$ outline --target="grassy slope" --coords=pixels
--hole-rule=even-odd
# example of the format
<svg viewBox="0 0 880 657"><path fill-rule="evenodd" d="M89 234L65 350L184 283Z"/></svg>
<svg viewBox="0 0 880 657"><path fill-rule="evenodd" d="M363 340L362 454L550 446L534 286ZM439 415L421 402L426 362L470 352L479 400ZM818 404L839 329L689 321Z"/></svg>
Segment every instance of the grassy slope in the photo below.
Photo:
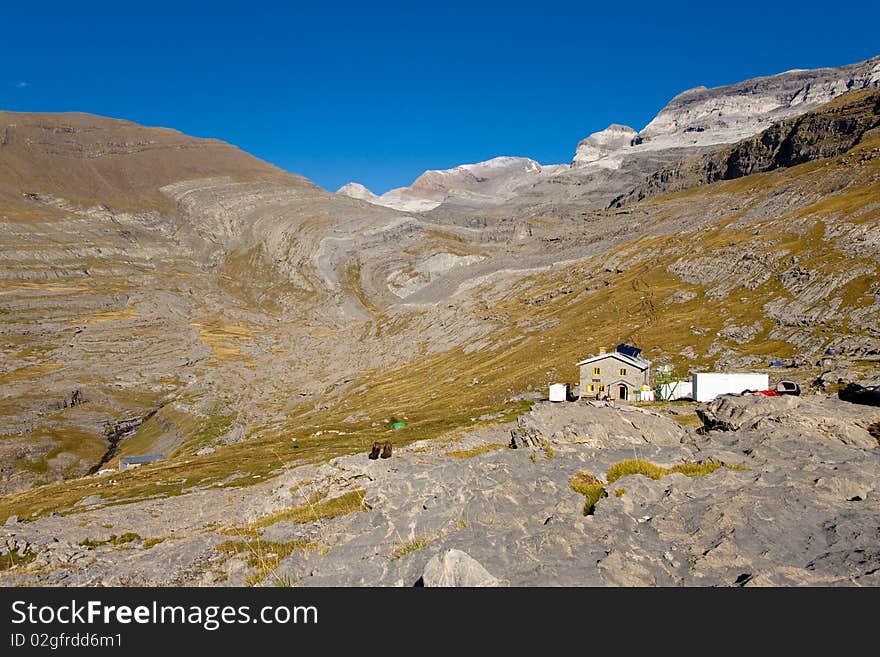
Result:
<svg viewBox="0 0 880 657"><path fill-rule="evenodd" d="M173 130L162 128L149 128L125 121L78 113L21 113L0 111L0 209L7 203L21 208L23 193L32 192L57 196L87 207L103 203L120 210L140 211L155 210L165 213L173 211L173 202L158 190L163 185L182 180L221 176L230 176L240 180L282 180L304 186L313 187L304 178L288 174L224 142L190 137Z"/></svg>

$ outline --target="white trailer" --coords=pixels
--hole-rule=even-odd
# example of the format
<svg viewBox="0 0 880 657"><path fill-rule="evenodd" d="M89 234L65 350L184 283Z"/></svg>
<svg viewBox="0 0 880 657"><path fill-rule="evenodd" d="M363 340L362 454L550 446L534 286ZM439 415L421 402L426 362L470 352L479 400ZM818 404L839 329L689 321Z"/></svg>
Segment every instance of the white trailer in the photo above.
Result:
<svg viewBox="0 0 880 657"><path fill-rule="evenodd" d="M747 390L769 390L769 375L756 373L694 373L692 377L693 385L693 396L696 402L710 401L723 394L739 394Z"/></svg>
<svg viewBox="0 0 880 657"><path fill-rule="evenodd" d="M568 400L569 384L557 383L559 384L551 384L549 390L549 400L552 402L563 402Z"/></svg>

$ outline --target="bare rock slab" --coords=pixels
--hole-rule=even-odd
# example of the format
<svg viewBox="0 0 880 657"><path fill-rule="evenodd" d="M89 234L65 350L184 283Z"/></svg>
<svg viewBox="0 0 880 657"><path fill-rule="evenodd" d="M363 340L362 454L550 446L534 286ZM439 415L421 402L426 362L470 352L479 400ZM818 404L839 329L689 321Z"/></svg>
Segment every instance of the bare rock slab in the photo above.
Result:
<svg viewBox="0 0 880 657"><path fill-rule="evenodd" d="M496 587L500 585L500 581L492 575L477 561L461 550L455 549L449 549L429 559L420 581L423 586L428 587Z"/></svg>

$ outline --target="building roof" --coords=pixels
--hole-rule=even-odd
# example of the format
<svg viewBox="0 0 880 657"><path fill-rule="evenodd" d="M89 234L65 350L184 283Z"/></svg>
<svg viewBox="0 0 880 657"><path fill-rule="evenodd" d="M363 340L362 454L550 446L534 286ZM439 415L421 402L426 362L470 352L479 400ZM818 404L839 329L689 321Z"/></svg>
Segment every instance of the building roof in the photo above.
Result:
<svg viewBox="0 0 880 657"><path fill-rule="evenodd" d="M152 454L122 457L120 460L120 464L128 465L150 463L163 460L165 455L157 453Z"/></svg>
<svg viewBox="0 0 880 657"><path fill-rule="evenodd" d="M651 366L651 362L641 357L634 358L626 354L614 351L616 352L608 352L590 357L577 363L576 366L581 366L587 364L610 357L613 357L623 362L639 369L644 370Z"/></svg>
<svg viewBox="0 0 880 657"><path fill-rule="evenodd" d="M636 347L625 343L622 343L617 346L615 351L635 358L640 358L642 350Z"/></svg>

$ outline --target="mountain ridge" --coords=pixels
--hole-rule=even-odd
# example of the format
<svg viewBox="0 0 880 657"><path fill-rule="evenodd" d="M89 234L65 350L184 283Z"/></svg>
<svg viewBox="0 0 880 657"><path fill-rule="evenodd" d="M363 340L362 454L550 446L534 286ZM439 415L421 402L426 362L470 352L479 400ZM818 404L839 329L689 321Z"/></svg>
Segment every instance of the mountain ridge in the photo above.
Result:
<svg viewBox="0 0 880 657"><path fill-rule="evenodd" d="M705 155L679 159L651 174L643 184L612 201L611 206L617 207L665 193L685 190L698 185L710 184L722 180L729 180L782 167L789 167L808 161L840 155L870 136L870 132L880 125L880 91L853 91L838 97L813 112L786 119L777 123L755 136Z"/></svg>
<svg viewBox="0 0 880 657"><path fill-rule="evenodd" d="M625 169L633 173L622 176L628 183L653 172L659 160L665 162L757 134L776 121L804 113L850 90L880 86L880 55L863 61L838 67L792 70L711 88L700 86L685 90L674 96L641 131L617 123L584 138L578 143L569 168L562 165L544 165L545 174L536 179L512 171L498 190L487 187L475 196L476 187L463 178L455 179L454 172L471 165L464 165L441 171L427 170L409 186L398 188L377 197L361 195L361 199L405 211L428 212L448 203L451 207L462 205L469 209L507 202L519 195L530 196L533 188L548 189L548 185L575 185L589 188L593 176L617 193L599 192L604 195L597 204L603 206L627 190L626 183L615 188L613 172ZM446 176L451 185L424 184L436 179L438 174Z"/></svg>

